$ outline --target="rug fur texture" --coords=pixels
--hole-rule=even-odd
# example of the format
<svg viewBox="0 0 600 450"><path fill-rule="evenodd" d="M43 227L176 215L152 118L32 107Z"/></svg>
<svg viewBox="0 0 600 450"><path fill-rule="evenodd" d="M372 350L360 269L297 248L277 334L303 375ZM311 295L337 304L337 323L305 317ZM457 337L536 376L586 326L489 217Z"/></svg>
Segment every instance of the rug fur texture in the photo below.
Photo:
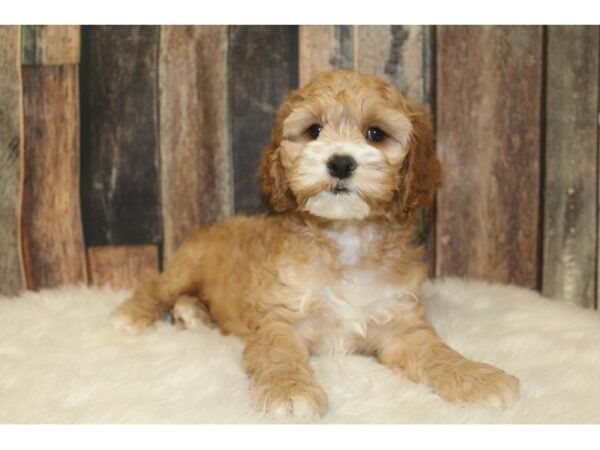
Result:
<svg viewBox="0 0 600 450"><path fill-rule="evenodd" d="M108 321L109 313L130 293L85 287L65 287L39 292L26 292L18 298L0 298L0 423L266 423L275 421L252 410L248 381L242 369L242 345L238 338L221 336L215 328L180 330L165 322L141 336L129 336L113 330ZM312 357L316 377L329 395L330 407L322 423L600 423L600 314L545 299L535 292L511 286L490 285L482 282L445 279L427 283L424 299L430 319L443 339L466 356L494 364L519 377L522 384L521 398L512 406L504 410L472 406L455 406L444 402L423 385L413 383L370 358L356 355Z"/></svg>

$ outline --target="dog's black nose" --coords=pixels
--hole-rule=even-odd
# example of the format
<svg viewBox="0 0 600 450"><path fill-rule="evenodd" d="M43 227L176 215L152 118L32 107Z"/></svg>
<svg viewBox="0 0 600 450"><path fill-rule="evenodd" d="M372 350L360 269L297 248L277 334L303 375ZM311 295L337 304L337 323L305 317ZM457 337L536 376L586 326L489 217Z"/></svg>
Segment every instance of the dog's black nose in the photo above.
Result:
<svg viewBox="0 0 600 450"><path fill-rule="evenodd" d="M327 162L327 166L329 173L333 176L341 179L348 178L355 169L356 169L357 165L356 161L350 156L346 155L332 155Z"/></svg>

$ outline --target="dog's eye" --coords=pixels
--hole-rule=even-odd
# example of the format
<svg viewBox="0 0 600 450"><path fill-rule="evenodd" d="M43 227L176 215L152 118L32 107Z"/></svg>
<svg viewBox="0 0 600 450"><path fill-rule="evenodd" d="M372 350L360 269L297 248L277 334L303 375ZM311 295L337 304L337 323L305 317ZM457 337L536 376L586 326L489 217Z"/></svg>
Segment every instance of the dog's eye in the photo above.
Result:
<svg viewBox="0 0 600 450"><path fill-rule="evenodd" d="M380 129L376 127L372 127L367 130L367 140L375 142L379 142L383 141L386 137L386 134Z"/></svg>
<svg viewBox="0 0 600 450"><path fill-rule="evenodd" d="M319 124L314 124L308 128L306 132L313 140L316 140L319 136L320 133L323 127Z"/></svg>

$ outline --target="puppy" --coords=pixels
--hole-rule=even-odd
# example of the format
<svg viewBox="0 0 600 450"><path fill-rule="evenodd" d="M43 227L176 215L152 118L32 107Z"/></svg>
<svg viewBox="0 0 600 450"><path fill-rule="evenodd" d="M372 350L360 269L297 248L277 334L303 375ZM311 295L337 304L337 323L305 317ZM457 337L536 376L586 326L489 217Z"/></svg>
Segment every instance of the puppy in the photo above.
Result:
<svg viewBox="0 0 600 450"><path fill-rule="evenodd" d="M412 245L415 211L429 204L441 178L441 167L433 152L431 119L421 106L406 100L399 91L380 79L354 71L340 70L319 75L303 88L290 93L277 114L270 142L262 155L260 171L262 188L278 215L235 218L193 233L174 255L164 273L142 285L113 315L114 325L135 334L153 325L170 309L178 322L190 324L214 321L224 334L233 334L245 340L243 358L258 408L267 412L306 420L318 418L327 408L327 396L313 375L308 355L315 352L358 352L372 356L415 382L422 381L447 402L475 403L503 406L516 397L520 383L515 377L487 364L469 360L442 342L426 319L424 307L418 302L427 268L422 261L422 250Z"/></svg>

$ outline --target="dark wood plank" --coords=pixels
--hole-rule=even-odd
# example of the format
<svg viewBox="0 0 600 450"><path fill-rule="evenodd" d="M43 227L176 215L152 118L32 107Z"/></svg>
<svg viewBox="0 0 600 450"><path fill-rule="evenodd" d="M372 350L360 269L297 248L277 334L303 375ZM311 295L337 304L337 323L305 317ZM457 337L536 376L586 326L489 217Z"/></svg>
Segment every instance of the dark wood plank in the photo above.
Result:
<svg viewBox="0 0 600 450"><path fill-rule="evenodd" d="M23 138L22 125L22 95L20 63L20 50L19 45L20 35L19 26L0 26L0 95L0 247L2 254L0 258L0 295L13 295L25 288L20 241L20 218L22 171Z"/></svg>
<svg viewBox="0 0 600 450"><path fill-rule="evenodd" d="M542 80L542 28L533 26L483 27L442 26L437 28L437 150L445 172L444 185L438 195L437 218L436 266L438 275L471 276L499 282L510 282L538 289L540 268L539 252L540 166L540 127Z"/></svg>
<svg viewBox="0 0 600 450"><path fill-rule="evenodd" d="M82 28L82 56L81 69L82 91L82 202L86 243L92 245L158 243L161 239L158 173L158 81L157 77L159 37L159 26L88 26Z"/></svg>
<svg viewBox="0 0 600 450"><path fill-rule="evenodd" d="M256 175L261 152L268 142L274 117L278 107L288 92L298 84L298 28L294 26L231 26L229 30L229 78L231 134L234 167L235 211L245 213L254 213L267 210L267 202L261 197Z"/></svg>
<svg viewBox="0 0 600 450"><path fill-rule="evenodd" d="M78 64L80 61L80 26L33 25L33 26L22 26L22 64L27 65L49 65Z"/></svg>
<svg viewBox="0 0 600 450"><path fill-rule="evenodd" d="M200 224L211 224L231 215L234 210L232 160L228 131L227 102L227 26L162 26L159 63L160 102L161 202L164 234L163 255L165 263L187 235Z"/></svg>
<svg viewBox="0 0 600 450"><path fill-rule="evenodd" d="M354 27L346 25L301 25L299 29L299 78L301 86L307 83L318 73L339 68L353 69L354 65Z"/></svg>
<svg viewBox="0 0 600 450"><path fill-rule="evenodd" d="M59 66L24 66L22 70L23 76L25 141L24 150L24 184L22 217L23 229L23 252L28 288L52 287L65 283L77 283L86 281L85 259L79 197L79 98L77 65Z"/></svg>
<svg viewBox="0 0 600 450"><path fill-rule="evenodd" d="M546 151L545 158L543 274L542 291L546 296L593 309L596 290L596 274L595 265L597 248L593 243L597 242L598 132L599 36L598 26L549 26L548 31L546 100Z"/></svg>
<svg viewBox="0 0 600 450"><path fill-rule="evenodd" d="M156 245L139 245L137 246L119 246L89 247L87 251L88 271L91 284L97 286L108 285L115 289L134 289L140 283L151 278L158 273L159 268L158 257L158 249Z"/></svg>

